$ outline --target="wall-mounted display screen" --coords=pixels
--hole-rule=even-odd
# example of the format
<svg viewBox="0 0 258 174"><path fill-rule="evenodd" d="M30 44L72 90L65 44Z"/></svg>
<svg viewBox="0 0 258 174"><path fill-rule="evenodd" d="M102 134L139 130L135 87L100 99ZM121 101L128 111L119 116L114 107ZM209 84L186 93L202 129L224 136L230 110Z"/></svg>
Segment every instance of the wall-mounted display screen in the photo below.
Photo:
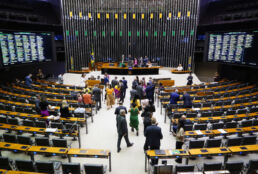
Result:
<svg viewBox="0 0 258 174"><path fill-rule="evenodd" d="M210 33L209 35L207 55L209 61L210 61L239 64L245 65L258 66L258 31L250 31L246 32L224 32Z"/></svg>
<svg viewBox="0 0 258 174"><path fill-rule="evenodd" d="M0 55L1 61L3 66L13 65L26 63L52 61L53 59L53 38L51 33L39 32L22 32L6 31L2 31L4 32L0 32L0 49L1 53Z"/></svg>

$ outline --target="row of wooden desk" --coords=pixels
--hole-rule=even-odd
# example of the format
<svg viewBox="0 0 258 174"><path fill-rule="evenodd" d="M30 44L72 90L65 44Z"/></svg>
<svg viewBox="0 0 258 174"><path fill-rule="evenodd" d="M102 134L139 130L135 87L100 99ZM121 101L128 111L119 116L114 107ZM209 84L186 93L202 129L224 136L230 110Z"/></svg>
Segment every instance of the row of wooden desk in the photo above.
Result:
<svg viewBox="0 0 258 174"><path fill-rule="evenodd" d="M91 149L71 148L62 148L58 147L38 146L34 146L21 144L2 142L0 142L0 150L7 150L15 152L25 152L25 153L30 155L31 156L31 160L34 161L35 159L35 155L41 154L45 155L47 154L53 156L67 156L68 160L68 162L72 162L72 157L76 157L93 158L104 158L109 159L109 171L111 171L111 153L109 150L97 149Z"/></svg>
<svg viewBox="0 0 258 174"><path fill-rule="evenodd" d="M146 151L145 156L145 171L147 171L148 164L150 159L165 159L182 158L186 158L186 165L188 164L189 158L194 157L216 156L224 156L224 164L228 159L228 155L237 154L249 153L256 152L258 151L258 144L254 144L256 145L235 146L229 147L208 148L191 149L187 150L180 149L168 150L159 150L159 154L156 150L150 150Z"/></svg>
<svg viewBox="0 0 258 174"><path fill-rule="evenodd" d="M10 170L0 169L0 174L43 174L45 173L32 172L22 171L18 171Z"/></svg>
<svg viewBox="0 0 258 174"><path fill-rule="evenodd" d="M223 135L239 134L246 133L250 133L257 132L258 130L258 126L250 126L252 127L235 128L220 129L210 130L203 130L187 131L185 132L185 136L186 138L193 137L197 138L200 137L207 136L211 137Z"/></svg>

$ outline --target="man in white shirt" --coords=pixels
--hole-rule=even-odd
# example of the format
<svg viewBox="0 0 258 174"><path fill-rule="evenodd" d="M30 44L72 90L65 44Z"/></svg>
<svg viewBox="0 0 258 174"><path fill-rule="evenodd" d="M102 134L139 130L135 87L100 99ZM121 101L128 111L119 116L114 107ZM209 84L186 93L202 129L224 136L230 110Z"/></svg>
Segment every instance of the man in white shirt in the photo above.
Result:
<svg viewBox="0 0 258 174"><path fill-rule="evenodd" d="M179 64L178 68L177 66L177 71L183 71L183 68L181 64Z"/></svg>

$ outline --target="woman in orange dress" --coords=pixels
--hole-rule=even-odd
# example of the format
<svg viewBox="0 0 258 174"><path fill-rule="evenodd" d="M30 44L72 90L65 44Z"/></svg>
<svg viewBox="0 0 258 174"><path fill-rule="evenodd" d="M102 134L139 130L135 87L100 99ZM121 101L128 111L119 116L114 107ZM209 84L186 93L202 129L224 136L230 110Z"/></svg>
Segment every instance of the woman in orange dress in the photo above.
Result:
<svg viewBox="0 0 258 174"><path fill-rule="evenodd" d="M108 84L106 89L106 93L107 105L107 109L110 109L110 106L112 109L112 105L116 104L115 103L114 90L111 86L112 85Z"/></svg>

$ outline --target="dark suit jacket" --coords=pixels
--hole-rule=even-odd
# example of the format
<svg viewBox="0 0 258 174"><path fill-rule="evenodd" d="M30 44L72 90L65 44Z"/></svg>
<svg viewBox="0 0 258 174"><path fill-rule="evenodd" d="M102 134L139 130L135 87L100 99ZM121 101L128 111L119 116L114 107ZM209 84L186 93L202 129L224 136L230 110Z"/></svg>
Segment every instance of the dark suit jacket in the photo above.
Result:
<svg viewBox="0 0 258 174"><path fill-rule="evenodd" d="M120 110L122 109L126 110L125 111L127 115L127 110L125 106L118 106L115 110L115 115L120 115Z"/></svg>
<svg viewBox="0 0 258 174"><path fill-rule="evenodd" d="M116 119L117 121L117 131L119 135L123 135L128 133L127 122L125 117L123 116L118 115Z"/></svg>
<svg viewBox="0 0 258 174"><path fill-rule="evenodd" d="M188 94L184 94L183 97L184 107L191 107L192 105L192 101L191 96L187 93Z"/></svg>
<svg viewBox="0 0 258 174"><path fill-rule="evenodd" d="M161 128L155 125L150 125L152 126L148 126L146 129L144 135L145 133L146 141L147 145L151 147L156 147L156 148L160 147L160 141L163 137L161 130Z"/></svg>
<svg viewBox="0 0 258 174"><path fill-rule="evenodd" d="M176 93L176 92L172 92L174 93L171 93L170 98L170 104L177 104L178 100L179 102L179 96L180 98L179 94Z"/></svg>
<svg viewBox="0 0 258 174"><path fill-rule="evenodd" d="M92 92L93 94L93 99L96 101L100 101L101 99L101 90L100 89L95 87L95 89L94 87Z"/></svg>

